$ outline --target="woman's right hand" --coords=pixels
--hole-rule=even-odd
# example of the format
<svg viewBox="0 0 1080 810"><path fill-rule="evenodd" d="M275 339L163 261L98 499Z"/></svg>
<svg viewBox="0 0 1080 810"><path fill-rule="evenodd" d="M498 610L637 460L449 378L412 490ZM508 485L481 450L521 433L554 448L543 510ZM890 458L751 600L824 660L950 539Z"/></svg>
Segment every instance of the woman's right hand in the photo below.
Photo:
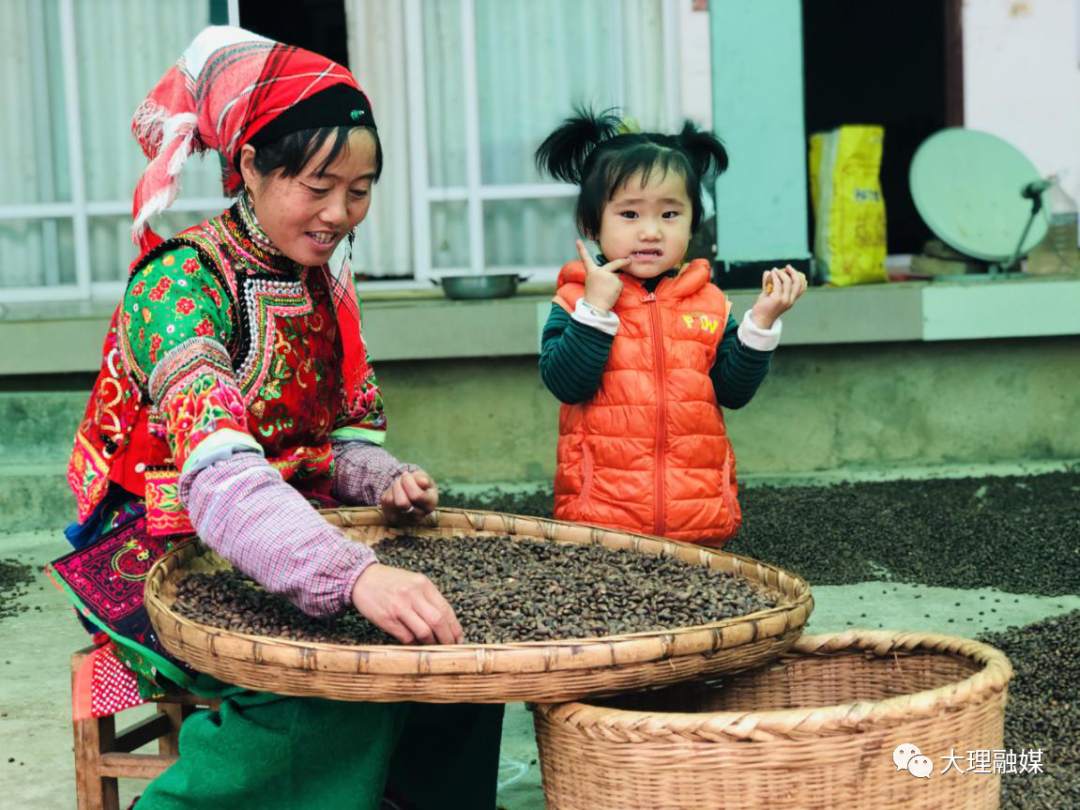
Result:
<svg viewBox="0 0 1080 810"><path fill-rule="evenodd" d="M374 562L357 578L351 593L352 604L363 616L403 644L454 644L463 642L463 631L452 608L432 582L422 574Z"/></svg>
<svg viewBox="0 0 1080 810"><path fill-rule="evenodd" d="M614 271L629 265L631 260L627 258L613 260L598 268L588 253L581 239L575 241L579 256L584 264L586 272L584 300L599 312L605 313L610 311L620 296L623 284Z"/></svg>

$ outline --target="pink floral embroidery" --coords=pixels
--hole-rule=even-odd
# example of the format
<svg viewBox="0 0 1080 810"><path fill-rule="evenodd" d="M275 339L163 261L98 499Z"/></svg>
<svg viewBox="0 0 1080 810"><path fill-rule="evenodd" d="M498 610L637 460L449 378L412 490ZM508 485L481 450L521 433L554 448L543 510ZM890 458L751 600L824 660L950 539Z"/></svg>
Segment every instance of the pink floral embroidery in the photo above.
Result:
<svg viewBox="0 0 1080 810"><path fill-rule="evenodd" d="M160 302L172 285L172 279L168 277L162 277L155 285L149 294L150 301Z"/></svg>
<svg viewBox="0 0 1080 810"><path fill-rule="evenodd" d="M149 353L151 363L156 363L158 359L158 354L163 342L163 338L158 334L154 334L151 338Z"/></svg>
<svg viewBox="0 0 1080 810"><path fill-rule="evenodd" d="M215 289L207 285L202 285L201 291L213 300L214 304L219 307L222 307L222 298L219 292Z"/></svg>
<svg viewBox="0 0 1080 810"><path fill-rule="evenodd" d="M170 446L173 452L175 466L180 469L196 446L212 433L225 428L247 433L246 414L243 400L238 389L212 372L208 372L199 376L181 390L167 396L163 403Z"/></svg>

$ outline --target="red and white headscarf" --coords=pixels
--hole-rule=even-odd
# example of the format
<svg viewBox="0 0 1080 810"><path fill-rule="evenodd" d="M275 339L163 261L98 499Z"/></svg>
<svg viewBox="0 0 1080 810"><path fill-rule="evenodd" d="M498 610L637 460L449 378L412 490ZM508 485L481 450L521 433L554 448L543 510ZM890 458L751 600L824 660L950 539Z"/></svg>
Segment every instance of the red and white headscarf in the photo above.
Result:
<svg viewBox="0 0 1080 810"><path fill-rule="evenodd" d="M149 227L148 218L167 209L177 197L181 170L191 153L212 150L224 157L223 186L226 195L234 195L243 184L235 163L241 147L276 118L296 104L333 85L344 84L360 91L357 81L347 69L318 54L276 42L240 28L214 25L203 30L191 43L174 66L168 70L135 112L131 129L150 162L136 185L133 202L133 239L142 253L162 240Z"/></svg>

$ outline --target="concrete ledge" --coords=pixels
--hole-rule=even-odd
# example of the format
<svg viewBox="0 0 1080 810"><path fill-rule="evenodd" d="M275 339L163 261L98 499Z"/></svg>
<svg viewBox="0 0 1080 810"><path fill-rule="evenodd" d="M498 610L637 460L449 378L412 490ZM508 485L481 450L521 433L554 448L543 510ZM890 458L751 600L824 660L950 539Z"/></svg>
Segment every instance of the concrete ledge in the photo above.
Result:
<svg viewBox="0 0 1080 810"><path fill-rule="evenodd" d="M1080 334L1080 277L1026 277L999 281L906 282L845 288L813 288L784 320L784 346L982 339ZM373 295L363 305L365 338L375 361L384 361L523 356L538 354L540 333L550 308L551 290L532 285L516 297L487 301L451 301L428 291ZM0 355L0 375L83 372L98 370L100 348L112 309L108 304L84 303L64 306L54 304L10 306L0 319L0 344L10 348ZM754 291L732 291L731 296L738 317L753 304Z"/></svg>
<svg viewBox="0 0 1080 810"><path fill-rule="evenodd" d="M409 300L366 302L363 308L363 327L365 340L375 362L386 361L530 355L538 355L540 330L550 308L551 294L541 295L521 295L504 299L485 301Z"/></svg>
<svg viewBox="0 0 1080 810"><path fill-rule="evenodd" d="M922 297L923 339L929 341L977 339L1001 337L1033 337L1080 333L1080 281L1073 279L1049 278L1033 279L1020 283L1008 282L957 283L944 285L929 285L924 288ZM1001 334L1004 328L1009 335Z"/></svg>

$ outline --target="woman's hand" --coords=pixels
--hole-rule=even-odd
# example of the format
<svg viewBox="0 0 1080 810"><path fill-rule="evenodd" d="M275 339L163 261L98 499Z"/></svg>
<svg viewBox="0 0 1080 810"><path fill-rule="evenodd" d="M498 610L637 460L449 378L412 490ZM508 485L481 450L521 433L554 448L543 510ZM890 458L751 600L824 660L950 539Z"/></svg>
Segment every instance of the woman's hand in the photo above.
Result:
<svg viewBox="0 0 1080 810"><path fill-rule="evenodd" d="M394 524L421 518L434 510L438 502L438 490L432 478L422 470L401 473L381 495L379 504L388 523Z"/></svg>
<svg viewBox="0 0 1080 810"><path fill-rule="evenodd" d="M632 260L625 258L611 261L601 267L597 266L588 253L583 242L579 239L575 242L579 256L584 264L586 272L584 300L590 305L602 313L610 311L618 299L622 289L622 281L614 271L629 265Z"/></svg>
<svg viewBox="0 0 1080 810"><path fill-rule="evenodd" d="M807 280L804 274L787 265L782 269L772 269L763 274L762 290L751 310L751 315L755 324L762 329L771 329L777 318L792 307L797 299L804 293L807 287Z"/></svg>
<svg viewBox="0 0 1080 810"><path fill-rule="evenodd" d="M351 600L357 611L374 624L404 644L447 644L462 643L463 631L452 608L432 582L422 574L374 562L357 578L351 593Z"/></svg>

